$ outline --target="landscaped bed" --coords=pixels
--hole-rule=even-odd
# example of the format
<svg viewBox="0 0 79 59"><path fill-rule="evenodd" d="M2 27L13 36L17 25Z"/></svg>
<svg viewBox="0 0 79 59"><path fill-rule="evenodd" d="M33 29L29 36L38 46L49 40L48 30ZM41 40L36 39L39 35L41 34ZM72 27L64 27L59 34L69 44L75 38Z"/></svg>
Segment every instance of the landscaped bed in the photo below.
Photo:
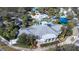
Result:
<svg viewBox="0 0 79 59"><path fill-rule="evenodd" d="M25 48L29 48L29 49L33 47L31 46L29 46L20 44L17 44L13 46Z"/></svg>

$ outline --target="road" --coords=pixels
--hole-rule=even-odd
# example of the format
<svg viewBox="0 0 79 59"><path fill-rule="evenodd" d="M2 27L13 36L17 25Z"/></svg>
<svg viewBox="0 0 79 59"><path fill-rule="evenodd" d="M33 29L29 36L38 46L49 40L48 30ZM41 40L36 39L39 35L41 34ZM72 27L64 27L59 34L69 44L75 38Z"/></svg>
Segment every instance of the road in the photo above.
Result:
<svg viewBox="0 0 79 59"><path fill-rule="evenodd" d="M10 47L21 51L46 51L50 49L51 47L52 49L55 48L55 45L51 45L51 46L46 47L34 48L36 49L25 48L13 46Z"/></svg>

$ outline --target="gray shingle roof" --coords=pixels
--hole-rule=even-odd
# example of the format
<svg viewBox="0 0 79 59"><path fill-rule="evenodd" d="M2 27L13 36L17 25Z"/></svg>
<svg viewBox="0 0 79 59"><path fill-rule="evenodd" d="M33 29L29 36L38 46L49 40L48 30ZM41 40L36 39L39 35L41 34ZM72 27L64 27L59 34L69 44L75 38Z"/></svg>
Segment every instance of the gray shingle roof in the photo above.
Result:
<svg viewBox="0 0 79 59"><path fill-rule="evenodd" d="M53 34L57 35L59 34L46 25L34 25L30 27L22 30L21 29L19 35L23 33L30 34L32 34L36 36L39 36L40 38L44 35L49 34Z"/></svg>

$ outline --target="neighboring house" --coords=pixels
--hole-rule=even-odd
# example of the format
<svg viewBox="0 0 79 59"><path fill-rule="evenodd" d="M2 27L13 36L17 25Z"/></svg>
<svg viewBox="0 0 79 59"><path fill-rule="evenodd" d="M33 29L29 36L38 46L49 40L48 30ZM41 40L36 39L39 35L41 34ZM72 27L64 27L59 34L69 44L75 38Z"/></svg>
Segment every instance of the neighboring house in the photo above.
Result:
<svg viewBox="0 0 79 59"><path fill-rule="evenodd" d="M33 15L30 16L36 20L36 21L40 21L45 18L49 18L50 17L46 14L36 13L37 14L33 16Z"/></svg>
<svg viewBox="0 0 79 59"><path fill-rule="evenodd" d="M64 15L67 16L67 10L63 9L65 8L60 8L60 13L59 11L60 16Z"/></svg>
<svg viewBox="0 0 79 59"><path fill-rule="evenodd" d="M32 8L32 12L38 13L39 12L37 7L33 7L35 8Z"/></svg>
<svg viewBox="0 0 79 59"><path fill-rule="evenodd" d="M19 35L23 34L21 33L36 35L34 36L38 36L38 37L37 41L43 44L43 43L47 43L51 42L56 41L57 36L58 38L59 33L55 31L57 29L54 30L49 27L50 26L44 25L34 25L30 27L25 29L20 29L19 31Z"/></svg>

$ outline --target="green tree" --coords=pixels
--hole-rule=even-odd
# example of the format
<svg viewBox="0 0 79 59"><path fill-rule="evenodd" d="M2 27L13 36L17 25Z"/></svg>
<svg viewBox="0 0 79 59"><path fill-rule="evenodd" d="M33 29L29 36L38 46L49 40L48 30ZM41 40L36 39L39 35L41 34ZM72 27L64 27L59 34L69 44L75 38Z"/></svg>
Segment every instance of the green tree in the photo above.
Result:
<svg viewBox="0 0 79 59"><path fill-rule="evenodd" d="M23 34L19 36L19 40L17 42L20 44L26 44L27 43L26 38L27 35L25 34Z"/></svg>
<svg viewBox="0 0 79 59"><path fill-rule="evenodd" d="M18 30L18 28L16 27L14 22L9 22L6 26L5 30L1 32L4 34L2 34L4 38L6 38L9 42L9 40L17 38L16 37L16 33Z"/></svg>
<svg viewBox="0 0 79 59"><path fill-rule="evenodd" d="M19 45L20 44L30 47L30 46L35 47L36 47L36 38L38 37L31 35L27 35L23 33L23 34L19 36L19 40L17 41Z"/></svg>
<svg viewBox="0 0 79 59"><path fill-rule="evenodd" d="M3 31L3 37L7 39L9 41L11 37L9 32L5 31L4 33Z"/></svg>
<svg viewBox="0 0 79 59"><path fill-rule="evenodd" d="M51 16L55 16L59 17L59 13L60 9L55 7L41 7L37 9L39 10L39 11L43 13L46 13Z"/></svg>
<svg viewBox="0 0 79 59"><path fill-rule="evenodd" d="M0 28L0 35L3 35L3 30L4 29Z"/></svg>
<svg viewBox="0 0 79 59"><path fill-rule="evenodd" d="M16 37L17 28L14 28L16 29L12 29L14 30L10 32L11 39L15 39Z"/></svg>

